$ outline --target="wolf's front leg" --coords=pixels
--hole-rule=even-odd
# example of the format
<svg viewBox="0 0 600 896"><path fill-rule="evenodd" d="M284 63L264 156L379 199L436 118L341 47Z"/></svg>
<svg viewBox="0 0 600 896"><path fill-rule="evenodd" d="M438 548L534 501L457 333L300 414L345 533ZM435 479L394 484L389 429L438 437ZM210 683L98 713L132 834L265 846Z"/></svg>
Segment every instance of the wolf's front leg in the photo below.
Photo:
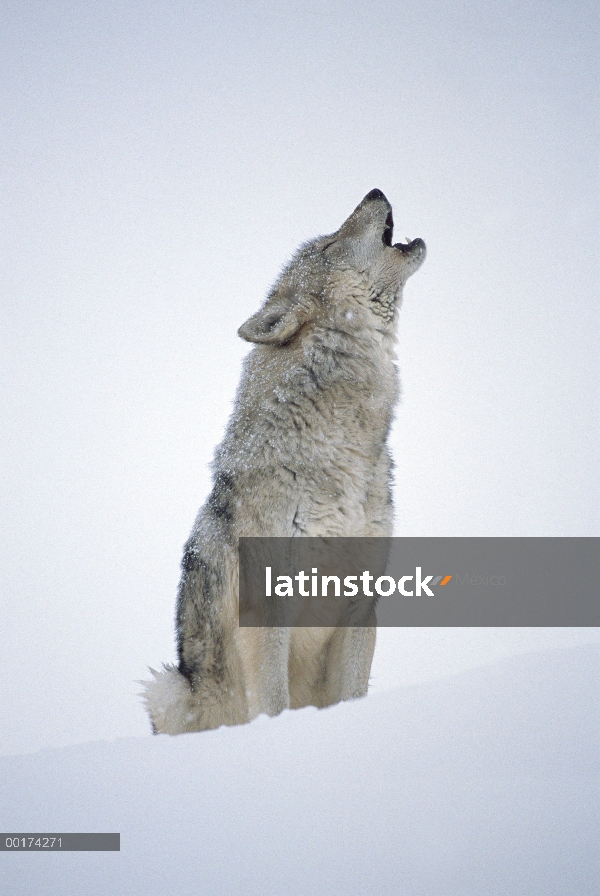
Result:
<svg viewBox="0 0 600 896"><path fill-rule="evenodd" d="M263 713L273 716L279 714L290 705L288 670L290 639L290 629L282 627L253 627L238 629L239 650L245 670L248 700L251 718Z"/></svg>
<svg viewBox="0 0 600 896"><path fill-rule="evenodd" d="M371 666L375 648L376 630L374 626L337 628L328 648L326 663L327 674L326 683L326 701L324 705L331 705L341 701L361 697L367 695Z"/></svg>

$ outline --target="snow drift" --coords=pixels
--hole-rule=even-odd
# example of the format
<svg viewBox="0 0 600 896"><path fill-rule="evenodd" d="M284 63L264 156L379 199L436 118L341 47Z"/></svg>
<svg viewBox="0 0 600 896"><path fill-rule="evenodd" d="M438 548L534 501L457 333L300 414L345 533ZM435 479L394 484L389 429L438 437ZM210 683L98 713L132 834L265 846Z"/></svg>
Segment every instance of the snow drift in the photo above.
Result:
<svg viewBox="0 0 600 896"><path fill-rule="evenodd" d="M121 853L0 854L1 892L13 894L199 894L402 894L408 896L486 896L526 893L530 896L592 895L598 892L600 726L599 721L600 647L592 645L519 657L435 683L338 705L327 710L303 709L272 719L261 717L249 725L175 737L138 738L97 743L0 760L3 831L120 831Z"/></svg>

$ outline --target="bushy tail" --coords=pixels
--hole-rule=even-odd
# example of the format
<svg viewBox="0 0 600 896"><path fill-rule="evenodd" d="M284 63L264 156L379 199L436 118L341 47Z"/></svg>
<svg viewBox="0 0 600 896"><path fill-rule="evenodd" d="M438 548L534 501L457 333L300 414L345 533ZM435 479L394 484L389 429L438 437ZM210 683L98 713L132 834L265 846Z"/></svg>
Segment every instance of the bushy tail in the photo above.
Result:
<svg viewBox="0 0 600 896"><path fill-rule="evenodd" d="M165 664L160 672L150 668L154 680L140 682L144 689L141 694L150 718L153 733L158 734L164 733L172 735L217 728L223 725L243 724L249 721L248 703L244 689L218 686L209 680L196 690L192 690L189 680L173 665Z"/></svg>
<svg viewBox="0 0 600 896"><path fill-rule="evenodd" d="M181 674L174 665L165 664L160 672L150 668L154 680L140 682L144 689L141 695L150 718L152 729L155 734L166 733L172 735L199 730L199 708L187 678Z"/></svg>

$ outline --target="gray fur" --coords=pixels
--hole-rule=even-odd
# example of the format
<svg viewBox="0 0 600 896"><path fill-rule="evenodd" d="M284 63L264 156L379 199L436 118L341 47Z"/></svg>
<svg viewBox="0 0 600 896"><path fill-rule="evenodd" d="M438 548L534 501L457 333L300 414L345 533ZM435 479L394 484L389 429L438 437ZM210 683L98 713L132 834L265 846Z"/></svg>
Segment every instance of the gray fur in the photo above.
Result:
<svg viewBox="0 0 600 896"><path fill-rule="evenodd" d="M246 722L263 711L273 716L288 707L323 706L364 695L367 689L375 642L375 628L239 628L237 621L238 566L237 547L240 536L387 536L392 535L391 460L386 443L399 390L394 362L395 327L404 284L426 257L422 240L391 246L391 206L380 190L370 192L336 233L305 243L285 268L260 310L238 329L240 336L256 345L246 358L232 416L213 463L214 485L185 546L177 607L178 668L166 666L145 684L145 700L154 731L172 734Z"/></svg>

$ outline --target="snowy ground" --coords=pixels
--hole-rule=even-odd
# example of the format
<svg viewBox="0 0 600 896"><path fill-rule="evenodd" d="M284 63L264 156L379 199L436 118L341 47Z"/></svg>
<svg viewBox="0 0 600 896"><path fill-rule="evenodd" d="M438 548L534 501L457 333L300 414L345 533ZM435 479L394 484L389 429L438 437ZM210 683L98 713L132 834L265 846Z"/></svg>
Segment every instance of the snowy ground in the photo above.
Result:
<svg viewBox="0 0 600 896"><path fill-rule="evenodd" d="M2 826L4 831L120 831L121 853L0 854L0 892L7 894L128 894L327 894L401 894L405 896L555 896L591 896L599 893L600 646L588 645L516 657L433 683L372 696L323 711L308 708L240 727L172 738L128 738L0 759Z"/></svg>

